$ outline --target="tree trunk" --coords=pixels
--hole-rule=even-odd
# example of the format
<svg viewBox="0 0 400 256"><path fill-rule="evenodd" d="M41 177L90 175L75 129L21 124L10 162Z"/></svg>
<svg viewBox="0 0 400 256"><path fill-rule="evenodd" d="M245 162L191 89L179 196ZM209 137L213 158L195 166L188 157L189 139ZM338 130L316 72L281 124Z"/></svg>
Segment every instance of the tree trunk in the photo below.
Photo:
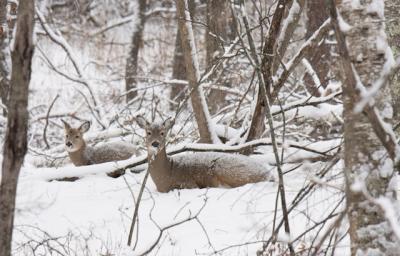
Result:
<svg viewBox="0 0 400 256"><path fill-rule="evenodd" d="M187 78L186 71L185 62L182 48L180 30L178 25L177 31L173 63L173 73L172 75L173 79L184 80ZM184 99L185 94L184 93L185 86L181 84L172 84L170 98L172 101L179 102ZM189 0L189 8L190 14L192 19L194 19L195 13L195 0ZM171 105L172 110L173 105Z"/></svg>
<svg viewBox="0 0 400 256"><path fill-rule="evenodd" d="M320 87L325 88L328 84L330 79L328 77L331 65L330 47L325 41L326 35L322 42L313 50L308 58L309 63L310 63L313 70L318 78L319 84L317 84L313 78L311 71L306 72L303 78L306 87L312 96L321 96L319 89ZM326 20L329 16L324 1L318 0L307 0L307 21L306 25L307 29L306 35L306 39L309 39L313 34Z"/></svg>
<svg viewBox="0 0 400 256"><path fill-rule="evenodd" d="M263 57L261 65L261 68L265 85L265 89L261 88L262 84L260 81L258 91L257 100L248 134L247 135L246 141L250 141L255 139L260 138L265 129L266 103L266 97L270 97L269 93L271 89L272 83L272 71L274 59L274 55L277 45L278 38L281 25L287 2L284 0L280 0L277 4L277 6L281 6L281 8L277 8L274 13L269 30L265 38L265 44L263 50ZM244 153L251 153L249 151Z"/></svg>
<svg viewBox="0 0 400 256"><path fill-rule="evenodd" d="M11 256L11 250L14 215L17 186L20 169L22 165L27 148L27 137L28 115L27 107L28 103L28 91L31 73L31 65L34 47L33 40L34 14L34 0L25 0L20 2L18 13L17 28L14 49L12 53L12 69L10 95L7 129L4 145L2 169L2 178L0 188L0 256Z"/></svg>
<svg viewBox="0 0 400 256"><path fill-rule="evenodd" d="M386 30L388 37L389 45L390 45L395 56L400 56L400 19L399 15L400 5L400 0L392 0L390 1L385 1L385 10ZM391 81L391 88L393 104L394 116L394 120L396 123L400 121L400 77L399 73L394 75Z"/></svg>
<svg viewBox="0 0 400 256"><path fill-rule="evenodd" d="M138 69L138 65L139 51L143 44L143 32L145 24L146 19L145 15L147 4L147 0L138 0L138 19L139 20L135 21L133 34L132 39L130 52L126 62L125 80L126 92L127 92L126 99L127 104L138 95L136 88L136 78Z"/></svg>
<svg viewBox="0 0 400 256"><path fill-rule="evenodd" d="M191 21L190 14L188 10L188 4L187 0L176 0L176 4L178 19L178 24L181 34L180 33L183 52L185 61L187 78L191 91L191 100L195 118L198 126L200 137L200 143L213 143L218 142L218 138L211 124L211 120L204 94L200 81L199 65L197 57L197 53L194 38Z"/></svg>
<svg viewBox="0 0 400 256"><path fill-rule="evenodd" d="M393 231L390 224L385 217L384 209L371 199L383 198L387 199L393 203L395 199L395 191L389 185L392 181L394 168L393 161L388 158L386 151L374 130L376 123L372 124L364 112L356 112L355 107L361 97L358 87L363 86L369 88L380 76L385 64L393 57L386 51L388 47L384 36L383 0L368 0L355 4L350 1L344 1L338 5L344 22L338 22L334 0L330 0L331 6L330 10L334 25L341 61L343 89L344 115L344 157L346 184L346 192L348 215L350 225L351 255L398 255L399 243L393 238ZM374 112L381 116L383 125L390 126L392 108L388 89L381 89L375 100ZM345 22L350 26L346 30L346 41L342 32ZM362 84L357 81L357 77L353 72L353 66ZM372 1L377 8L370 8Z"/></svg>
<svg viewBox="0 0 400 256"><path fill-rule="evenodd" d="M206 65L208 69L213 66L216 58L221 57L224 52L224 46L228 46L235 37L235 27L230 6L230 0L207 0L207 20L206 43ZM219 90L211 90L211 91L208 97L210 104L209 106L212 112L216 112L225 102L225 93ZM210 80L216 83L221 83L226 86L230 86L230 82L225 79L223 74L227 72L222 71L221 80L214 76L210 77Z"/></svg>
<svg viewBox="0 0 400 256"><path fill-rule="evenodd" d="M281 60L285 60L285 55L290 42L293 38L294 33L299 24L300 19L305 5L305 0L293 0L289 2L290 8L288 8L287 14L285 18L286 20L283 27L278 39L277 52L279 56L274 57L273 70L272 74L276 74L279 66L280 66Z"/></svg>
<svg viewBox="0 0 400 256"><path fill-rule="evenodd" d="M0 24L1 28L0 35L0 90L0 97L2 102L4 106L7 106L9 91L10 82L11 68L11 60L9 42L10 42L8 34L7 13L7 0L0 0ZM6 110L2 112L6 115Z"/></svg>

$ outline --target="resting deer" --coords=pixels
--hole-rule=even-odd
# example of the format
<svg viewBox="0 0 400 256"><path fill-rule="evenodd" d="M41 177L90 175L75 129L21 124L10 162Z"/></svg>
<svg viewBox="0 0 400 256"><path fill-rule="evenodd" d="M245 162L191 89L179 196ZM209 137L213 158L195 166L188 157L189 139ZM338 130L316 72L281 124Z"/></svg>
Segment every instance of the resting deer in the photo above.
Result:
<svg viewBox="0 0 400 256"><path fill-rule="evenodd" d="M108 143L93 147L87 145L82 135L89 130L90 126L90 122L87 121L83 123L77 128L73 128L66 122L62 120L64 124L65 134L65 146L70 158L72 162L75 166L89 165L96 164L113 161L125 160L129 158L133 155L137 153L136 149L132 144L125 142L114 142Z"/></svg>
<svg viewBox="0 0 400 256"><path fill-rule="evenodd" d="M138 125L146 131L146 143L148 154L148 170L159 192L167 192L174 189L216 187L223 186L232 187L236 187L251 183L273 180L273 176L258 163L249 157L241 155L236 155L224 153L210 153L202 152L172 156L166 155L166 135L172 123L169 119L162 123L150 123L144 118L139 115L136 119Z"/></svg>

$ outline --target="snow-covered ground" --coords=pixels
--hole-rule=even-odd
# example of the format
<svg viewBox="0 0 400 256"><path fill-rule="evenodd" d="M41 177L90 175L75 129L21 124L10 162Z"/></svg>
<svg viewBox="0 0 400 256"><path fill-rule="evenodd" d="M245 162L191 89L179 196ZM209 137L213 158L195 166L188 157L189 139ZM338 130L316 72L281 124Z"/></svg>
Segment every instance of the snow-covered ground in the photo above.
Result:
<svg viewBox="0 0 400 256"><path fill-rule="evenodd" d="M41 169L25 167L21 172L17 201L16 228L14 239L15 255L35 255L31 248L36 248L36 255L51 255L51 247L55 255L139 255L149 249L160 235L160 229L188 219L192 219L164 231L156 247L152 250L151 255L212 255L216 253L223 255L254 255L262 246L262 242L271 236L276 198L278 186L276 182L264 182L231 189L223 188L180 190L164 193L158 193L150 177L140 205L138 230L135 230L132 244L136 244L135 248L126 246L131 221L134 209L134 199L138 196L144 174L128 173L118 178L110 178L101 172L114 167L114 162L100 165L87 167L66 167L61 170L49 168ZM285 186L289 205L302 188L313 180L322 184L296 207L290 214L291 234L290 239L294 239L308 228L329 215L330 211L337 207L343 195L341 191L341 178L332 178L338 170L331 172L329 176L322 180L314 178L313 173L324 168L325 163L310 163L285 175ZM93 173L74 182L58 181L46 181L59 171L64 173L68 170ZM315 231L296 243L296 247L309 246L319 228L318 226ZM277 239L283 242L289 240L282 229ZM268 164L266 155L256 156L257 160ZM293 169L297 164L285 164L284 171ZM281 210L278 206L277 222L281 221ZM327 228L332 221L327 221L323 229ZM276 172L275 168L270 166L271 171ZM335 168L340 169L340 162ZM268 152L268 147L263 148Z"/></svg>

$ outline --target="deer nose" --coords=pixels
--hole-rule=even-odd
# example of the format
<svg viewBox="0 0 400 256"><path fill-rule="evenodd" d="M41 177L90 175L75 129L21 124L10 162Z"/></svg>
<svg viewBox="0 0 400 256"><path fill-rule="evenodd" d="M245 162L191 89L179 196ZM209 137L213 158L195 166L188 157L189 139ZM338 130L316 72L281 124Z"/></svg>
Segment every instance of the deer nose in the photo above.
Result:
<svg viewBox="0 0 400 256"><path fill-rule="evenodd" d="M71 147L72 145L72 143L68 141L66 144L67 147Z"/></svg>
<svg viewBox="0 0 400 256"><path fill-rule="evenodd" d="M151 145L156 148L158 148L160 144L159 142L155 141L154 142L153 141Z"/></svg>

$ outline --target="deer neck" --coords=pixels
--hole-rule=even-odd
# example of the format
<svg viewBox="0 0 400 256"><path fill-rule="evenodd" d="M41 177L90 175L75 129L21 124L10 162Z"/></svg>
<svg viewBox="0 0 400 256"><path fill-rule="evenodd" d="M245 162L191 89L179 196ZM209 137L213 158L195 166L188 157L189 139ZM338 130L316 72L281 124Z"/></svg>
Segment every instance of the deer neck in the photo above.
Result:
<svg viewBox="0 0 400 256"><path fill-rule="evenodd" d="M84 142L83 145L79 150L72 152L68 152L70 158L72 162L75 166L79 166L86 165L90 164L89 159L87 159L87 157L85 153L86 149L86 145Z"/></svg>
<svg viewBox="0 0 400 256"><path fill-rule="evenodd" d="M165 146L164 148L160 150L157 154L152 156L148 155L149 169L151 175L158 175L163 176L167 174L168 174L170 166L170 160L167 156Z"/></svg>

